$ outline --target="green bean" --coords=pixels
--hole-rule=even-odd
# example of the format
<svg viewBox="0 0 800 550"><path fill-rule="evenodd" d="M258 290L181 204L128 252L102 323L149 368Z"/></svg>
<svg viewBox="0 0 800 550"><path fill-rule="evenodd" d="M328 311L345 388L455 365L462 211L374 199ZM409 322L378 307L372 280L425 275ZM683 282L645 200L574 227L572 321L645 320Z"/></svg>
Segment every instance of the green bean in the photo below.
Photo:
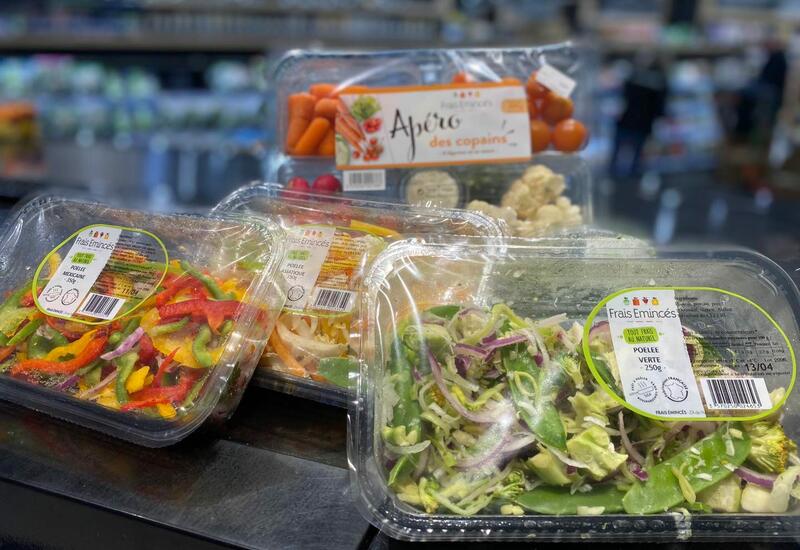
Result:
<svg viewBox="0 0 800 550"><path fill-rule="evenodd" d="M591 491L585 493L577 492L571 495L569 487L562 487L540 486L524 493L517 497L516 502L524 508L537 513L552 515L577 515L579 507L603 507L602 513L617 513L623 511L623 498L626 493L618 489L613 485L601 485L593 487Z"/></svg>
<svg viewBox="0 0 800 550"><path fill-rule="evenodd" d="M128 378L131 374L138 360L138 354L134 351L129 351L118 358L114 360L114 364L117 368L117 375L115 389L117 400L119 404L125 404L128 400L128 394L125 385Z"/></svg>
<svg viewBox="0 0 800 550"><path fill-rule="evenodd" d="M43 318L38 318L30 321L24 326L8 341L6 345L15 345L27 340L30 336L34 334L44 321Z"/></svg>
<svg viewBox="0 0 800 550"><path fill-rule="evenodd" d="M213 358L208 351L207 347L212 337L212 333L210 328L208 325L204 325L198 332L192 344L192 352L198 364L205 368L210 368L213 364Z"/></svg>
<svg viewBox="0 0 800 550"><path fill-rule="evenodd" d="M150 336L158 336L176 332L180 330L186 326L189 322L190 318L189 317L185 317L180 320L168 323L156 325L150 331Z"/></svg>
<svg viewBox="0 0 800 550"><path fill-rule="evenodd" d="M746 432L741 431L741 438L735 438L725 434L725 428L719 428L715 433L701 440L688 449L646 470L648 478L645 482L632 487L623 498L624 510L630 514L647 514L665 511L684 502L685 498L675 471L681 472L694 492L698 492L720 481L731 474L732 470L743 463L749 453L751 442ZM731 443L733 449L727 449Z"/></svg>
<svg viewBox="0 0 800 550"><path fill-rule="evenodd" d="M231 294L223 292L215 280L211 277L203 273L186 262L181 260L180 265L189 275L198 280L205 286L214 299L221 300L225 300L234 298Z"/></svg>

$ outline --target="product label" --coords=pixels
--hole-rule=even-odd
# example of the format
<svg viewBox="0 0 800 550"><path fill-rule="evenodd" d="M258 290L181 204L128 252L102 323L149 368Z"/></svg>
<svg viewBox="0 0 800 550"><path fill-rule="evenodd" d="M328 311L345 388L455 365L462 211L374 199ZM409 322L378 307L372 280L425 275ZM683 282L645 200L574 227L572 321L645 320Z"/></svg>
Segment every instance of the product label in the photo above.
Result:
<svg viewBox="0 0 800 550"><path fill-rule="evenodd" d="M284 309L292 311L301 311L307 314L332 313L350 313L355 305L355 289L362 272L370 244L376 242L364 232L331 226L317 225L305 225L292 228L288 231L288 252L281 268L287 283L287 301Z"/></svg>
<svg viewBox="0 0 800 550"><path fill-rule="evenodd" d="M572 79L551 65L544 64L541 68L537 70L536 77L536 81L540 83L558 95L565 97L569 97L576 86L576 82Z"/></svg>
<svg viewBox="0 0 800 550"><path fill-rule="evenodd" d="M521 85L494 83L455 84L371 89L365 93L340 95L347 112L338 114L336 120L336 161L338 170L399 168L417 166L439 166L478 163L525 162L531 158L530 129L525 90Z"/></svg>
<svg viewBox="0 0 800 550"><path fill-rule="evenodd" d="M39 265L34 279L33 290L37 307L46 314L91 324L110 321L130 312L153 293L165 275L168 259L167 251L162 242L153 234L139 229L105 225L92 225L79 230L46 256Z"/></svg>
<svg viewBox="0 0 800 550"><path fill-rule="evenodd" d="M700 287L646 288L622 290L602 300L590 315L584 332L584 355L598 382L623 404L641 414L660 419L750 420L764 416L781 407L792 388L796 369L796 358L791 342L779 324L759 305L743 296L721 289Z"/></svg>

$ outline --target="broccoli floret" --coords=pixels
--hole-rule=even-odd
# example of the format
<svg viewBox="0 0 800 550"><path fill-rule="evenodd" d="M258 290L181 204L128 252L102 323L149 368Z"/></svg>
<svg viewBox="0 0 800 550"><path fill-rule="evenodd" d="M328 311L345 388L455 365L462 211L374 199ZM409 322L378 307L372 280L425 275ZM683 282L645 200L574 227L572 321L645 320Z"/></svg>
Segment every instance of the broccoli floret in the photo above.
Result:
<svg viewBox="0 0 800 550"><path fill-rule="evenodd" d="M767 473L781 473L786 469L789 453L795 451L797 447L794 441L788 438L779 424L763 421L745 425L746 430L751 439L751 448L747 460L760 470Z"/></svg>
<svg viewBox="0 0 800 550"><path fill-rule="evenodd" d="M509 474L503 481L500 487L495 490L495 497L509 500L513 500L523 492L525 488L525 477L523 472L519 470L512 470Z"/></svg>
<svg viewBox="0 0 800 550"><path fill-rule="evenodd" d="M420 326L414 325L409 325L405 330L402 337L404 344L410 349L421 354L424 349L429 349L439 362L445 362L447 356L451 354L451 343L452 339L446 328L440 325L424 324Z"/></svg>

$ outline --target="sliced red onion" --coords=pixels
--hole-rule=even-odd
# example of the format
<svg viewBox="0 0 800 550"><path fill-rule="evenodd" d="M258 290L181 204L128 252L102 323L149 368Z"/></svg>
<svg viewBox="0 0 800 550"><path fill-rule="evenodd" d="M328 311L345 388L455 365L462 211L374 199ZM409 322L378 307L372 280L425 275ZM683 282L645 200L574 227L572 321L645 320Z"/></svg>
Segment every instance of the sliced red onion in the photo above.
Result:
<svg viewBox="0 0 800 550"><path fill-rule="evenodd" d="M570 465L566 465L565 468L566 473L567 475L571 475L577 472L577 468L574 466Z"/></svg>
<svg viewBox="0 0 800 550"><path fill-rule="evenodd" d="M484 348L488 350L493 350L499 348L524 342L527 342L528 339L525 335L520 334L497 339L484 343Z"/></svg>
<svg viewBox="0 0 800 550"><path fill-rule="evenodd" d="M498 443L484 454L470 457L459 462L457 466L461 469L468 469L479 468L490 462L494 462L496 459L498 460L508 445L510 440L510 435L508 432L508 428L506 428L502 438L498 442Z"/></svg>
<svg viewBox="0 0 800 550"><path fill-rule="evenodd" d="M649 478L649 474L643 469L639 463L630 460L628 464L630 472L641 481L645 481Z"/></svg>
<svg viewBox="0 0 800 550"><path fill-rule="evenodd" d="M463 417L477 423L494 423L504 414L508 411L507 407L498 406L481 413L475 413L466 409L450 391L445 382L443 377L442 368L431 351L427 350L432 373L437 386L442 394L451 406Z"/></svg>
<svg viewBox="0 0 800 550"><path fill-rule="evenodd" d="M609 323L606 321L601 321L593 326L589 333L588 338L590 342L595 339L600 339L606 341L607 343L611 343L611 336Z"/></svg>
<svg viewBox="0 0 800 550"><path fill-rule="evenodd" d="M468 360L466 356L462 355L456 355L454 362L459 375L462 377L466 377L467 373L468 365Z"/></svg>
<svg viewBox="0 0 800 550"><path fill-rule="evenodd" d="M480 309L475 307L468 307L462 309L458 312L456 316L459 318L461 318L471 313L477 313L484 314L483 310Z"/></svg>
<svg viewBox="0 0 800 550"><path fill-rule="evenodd" d="M485 337L481 339L481 344L484 345L495 340L496 340L496 331L492 331L490 334Z"/></svg>
<svg viewBox="0 0 800 550"><path fill-rule="evenodd" d="M543 355L539 352L537 352L534 356L534 361L536 362L537 366L541 366L543 364L544 360L544 359Z"/></svg>
<svg viewBox="0 0 800 550"><path fill-rule="evenodd" d="M388 442L384 442L385 448L393 453L397 455L404 455L415 454L420 452L424 450L431 444L430 440L425 440L421 442L414 445L404 446L399 446L392 444Z"/></svg>
<svg viewBox="0 0 800 550"><path fill-rule="evenodd" d="M535 436L531 434L515 438L511 440L504 450L505 453L509 453L517 451L529 446L537 441Z"/></svg>
<svg viewBox="0 0 800 550"><path fill-rule="evenodd" d="M734 471L740 478L750 483L752 483L771 490L773 487L776 477L760 473L743 466L738 466Z"/></svg>
<svg viewBox="0 0 800 550"><path fill-rule="evenodd" d="M422 380L422 376L419 370L415 367L412 370L412 374L416 382L417 381L418 382Z"/></svg>
<svg viewBox="0 0 800 550"><path fill-rule="evenodd" d="M108 361L121 356L131 350L142 337L146 333L142 327L139 327L124 340L120 344L117 348L100 356L101 359Z"/></svg>
<svg viewBox="0 0 800 550"><path fill-rule="evenodd" d="M54 389L62 391L68 389L72 387L77 383L80 378L80 375L73 375L68 377L64 380L58 384L54 386Z"/></svg>
<svg viewBox="0 0 800 550"><path fill-rule="evenodd" d="M485 373L483 377L487 379L493 380L501 377L502 373L496 369L491 369Z"/></svg>
<svg viewBox="0 0 800 550"><path fill-rule="evenodd" d="M454 352L458 355L463 355L475 358L481 360L485 360L488 356L490 352L489 350L475 346L463 343L456 343L454 346Z"/></svg>
<svg viewBox="0 0 800 550"><path fill-rule="evenodd" d="M115 379L117 375L117 370L115 369L108 375L96 385L88 389L84 392L76 396L81 399L89 399L93 397L99 393Z"/></svg>
<svg viewBox="0 0 800 550"><path fill-rule="evenodd" d="M645 459L632 444L625 429L623 414L621 409L618 414L618 426L619 428L621 441L629 456L633 461L640 465L644 465Z"/></svg>
<svg viewBox="0 0 800 550"><path fill-rule="evenodd" d="M550 452L563 463L568 466L572 466L576 468L586 468L588 465L582 462L572 459L563 452L555 448L551 447L547 447L548 451Z"/></svg>

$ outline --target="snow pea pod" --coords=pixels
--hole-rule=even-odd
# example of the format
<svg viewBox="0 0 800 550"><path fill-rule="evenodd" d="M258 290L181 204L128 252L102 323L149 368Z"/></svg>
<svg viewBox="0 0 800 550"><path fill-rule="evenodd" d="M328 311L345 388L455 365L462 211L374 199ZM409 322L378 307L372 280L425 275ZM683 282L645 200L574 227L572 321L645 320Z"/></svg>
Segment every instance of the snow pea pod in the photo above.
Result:
<svg viewBox="0 0 800 550"><path fill-rule="evenodd" d="M750 437L741 429L741 438L735 438L724 434L724 428L720 428L713 434L699 441L690 448L679 453L667 460L647 469L648 479L643 483L635 485L629 490L623 499L623 507L628 514L646 514L662 512L682 503L686 499L674 471L680 472L690 485L693 492L698 492L720 481L731 474L733 469L743 463L749 452L751 445Z"/></svg>
<svg viewBox="0 0 800 550"><path fill-rule="evenodd" d="M623 511L623 499L625 492L618 489L613 485L600 485L594 487L588 493L577 492L571 495L569 487L561 487L541 486L523 493L515 499L517 504L529 510L537 513L555 515L577 515L579 507L603 507L602 513L615 513Z"/></svg>
<svg viewBox="0 0 800 550"><path fill-rule="evenodd" d="M554 402L556 395L566 379L559 365L553 361L542 367L538 367L533 358L526 352L519 350L513 359L508 351L503 353L503 363L507 373L512 399L519 415L541 442L562 450L566 450L566 431Z"/></svg>
<svg viewBox="0 0 800 550"><path fill-rule="evenodd" d="M388 366L390 375L398 400L394 407L391 426L384 429L384 437L396 445L413 445L421 440L422 433L421 408L417 400L414 380L412 372L412 367L407 358L404 345L399 338L395 338L391 345Z"/></svg>

